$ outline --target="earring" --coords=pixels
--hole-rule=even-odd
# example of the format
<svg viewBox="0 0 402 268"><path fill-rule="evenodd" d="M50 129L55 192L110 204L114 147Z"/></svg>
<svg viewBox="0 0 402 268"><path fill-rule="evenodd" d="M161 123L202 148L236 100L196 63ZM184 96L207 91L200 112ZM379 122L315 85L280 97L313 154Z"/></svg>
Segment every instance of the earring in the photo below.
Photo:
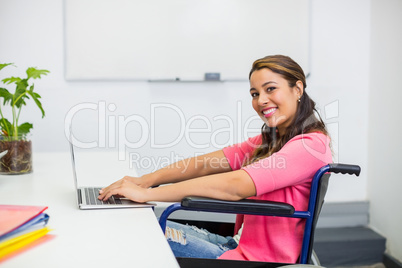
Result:
<svg viewBox="0 0 402 268"><path fill-rule="evenodd" d="M300 104L301 100L301 96L299 96L298 101Z"/></svg>

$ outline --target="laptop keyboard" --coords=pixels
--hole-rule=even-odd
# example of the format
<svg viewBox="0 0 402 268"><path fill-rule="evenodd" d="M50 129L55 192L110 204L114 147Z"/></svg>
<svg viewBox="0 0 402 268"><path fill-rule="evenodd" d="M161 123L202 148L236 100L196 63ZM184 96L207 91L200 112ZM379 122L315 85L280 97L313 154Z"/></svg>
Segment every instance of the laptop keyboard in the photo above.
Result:
<svg viewBox="0 0 402 268"><path fill-rule="evenodd" d="M99 193L99 191L103 188L83 188L85 189L85 193L86 199L87 204L93 205L112 204L110 205L122 204L122 203L121 199L114 196L112 196L106 201L102 201L98 199Z"/></svg>

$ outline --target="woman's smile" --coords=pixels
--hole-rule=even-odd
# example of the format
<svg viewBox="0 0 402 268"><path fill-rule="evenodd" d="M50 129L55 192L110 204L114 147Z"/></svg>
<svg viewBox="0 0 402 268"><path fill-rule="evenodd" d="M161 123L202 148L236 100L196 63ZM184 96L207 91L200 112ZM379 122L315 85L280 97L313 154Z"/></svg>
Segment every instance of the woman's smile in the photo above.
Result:
<svg viewBox="0 0 402 268"><path fill-rule="evenodd" d="M277 109L277 107L274 107L270 108L266 108L262 110L262 112L264 116L265 117L267 118L273 115Z"/></svg>

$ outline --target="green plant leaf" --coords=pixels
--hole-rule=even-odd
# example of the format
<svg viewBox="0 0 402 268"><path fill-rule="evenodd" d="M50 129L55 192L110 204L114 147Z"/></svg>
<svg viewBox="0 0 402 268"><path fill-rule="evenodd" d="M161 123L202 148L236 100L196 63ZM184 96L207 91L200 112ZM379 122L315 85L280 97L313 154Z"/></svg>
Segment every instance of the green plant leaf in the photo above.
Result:
<svg viewBox="0 0 402 268"><path fill-rule="evenodd" d="M34 68L35 67L31 67L29 68L28 68L26 72L28 76L27 80L28 79L32 78L34 79L41 78L41 75L46 75L50 72L47 70L42 69L42 70Z"/></svg>
<svg viewBox="0 0 402 268"><path fill-rule="evenodd" d="M13 131L12 124L5 118L1 118L0 121L0 128L3 133L4 136L8 136L9 137L13 135Z"/></svg>
<svg viewBox="0 0 402 268"><path fill-rule="evenodd" d="M7 84L16 83L20 82L22 79L18 77L9 77L11 78L6 78L2 80L3 82L3 83Z"/></svg>
<svg viewBox="0 0 402 268"><path fill-rule="evenodd" d="M28 134L33 127L34 126L30 123L24 123L18 126L18 134L22 136Z"/></svg>
<svg viewBox="0 0 402 268"><path fill-rule="evenodd" d="M26 95L27 91L28 84L27 79L22 79L21 81L17 83L16 91L15 92L13 101L15 106L19 109L22 105L26 105L25 98L29 98L27 94Z"/></svg>
<svg viewBox="0 0 402 268"><path fill-rule="evenodd" d="M42 119L45 116L45 112L39 99L42 97L38 94L39 93L33 92L32 85L31 90L28 91L28 93L33 99L41 111L42 113Z"/></svg>
<svg viewBox="0 0 402 268"><path fill-rule="evenodd" d="M0 88L0 98L3 98L3 105L7 104L11 106L12 114L12 123L5 118L0 118L0 135L11 137L24 136L29 133L33 126L29 123L24 123L18 126L18 121L21 111L22 106L26 105L28 99L32 98L42 113L42 119L45 115L45 113L40 100L41 96L34 91L34 85L29 85L29 79L40 79L42 75L46 75L50 72L47 70L31 67L26 70L27 77L23 79L19 77L11 77L1 80L5 84L10 84L14 83L16 86L14 93L9 92L6 88ZM0 64L0 70L9 65L14 65L11 63ZM0 108L0 116L3 117L3 112Z"/></svg>
<svg viewBox="0 0 402 268"><path fill-rule="evenodd" d="M0 64L0 70L1 70L7 66L12 65L14 64L12 63L3 63L5 64Z"/></svg>
<svg viewBox="0 0 402 268"><path fill-rule="evenodd" d="M4 98L3 105L4 105L11 100L12 100L13 96L8 90L4 88L0 88L0 97Z"/></svg>

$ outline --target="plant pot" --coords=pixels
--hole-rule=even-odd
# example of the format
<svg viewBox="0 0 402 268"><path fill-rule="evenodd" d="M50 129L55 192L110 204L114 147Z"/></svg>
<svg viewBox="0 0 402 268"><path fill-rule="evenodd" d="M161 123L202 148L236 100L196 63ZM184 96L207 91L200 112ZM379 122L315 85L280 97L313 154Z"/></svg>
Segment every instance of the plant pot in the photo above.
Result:
<svg viewBox="0 0 402 268"><path fill-rule="evenodd" d="M8 151L0 160L0 174L11 175L25 174L33 172L32 163L32 142L24 138L11 139L7 138L7 139L0 140L0 153L7 150Z"/></svg>

